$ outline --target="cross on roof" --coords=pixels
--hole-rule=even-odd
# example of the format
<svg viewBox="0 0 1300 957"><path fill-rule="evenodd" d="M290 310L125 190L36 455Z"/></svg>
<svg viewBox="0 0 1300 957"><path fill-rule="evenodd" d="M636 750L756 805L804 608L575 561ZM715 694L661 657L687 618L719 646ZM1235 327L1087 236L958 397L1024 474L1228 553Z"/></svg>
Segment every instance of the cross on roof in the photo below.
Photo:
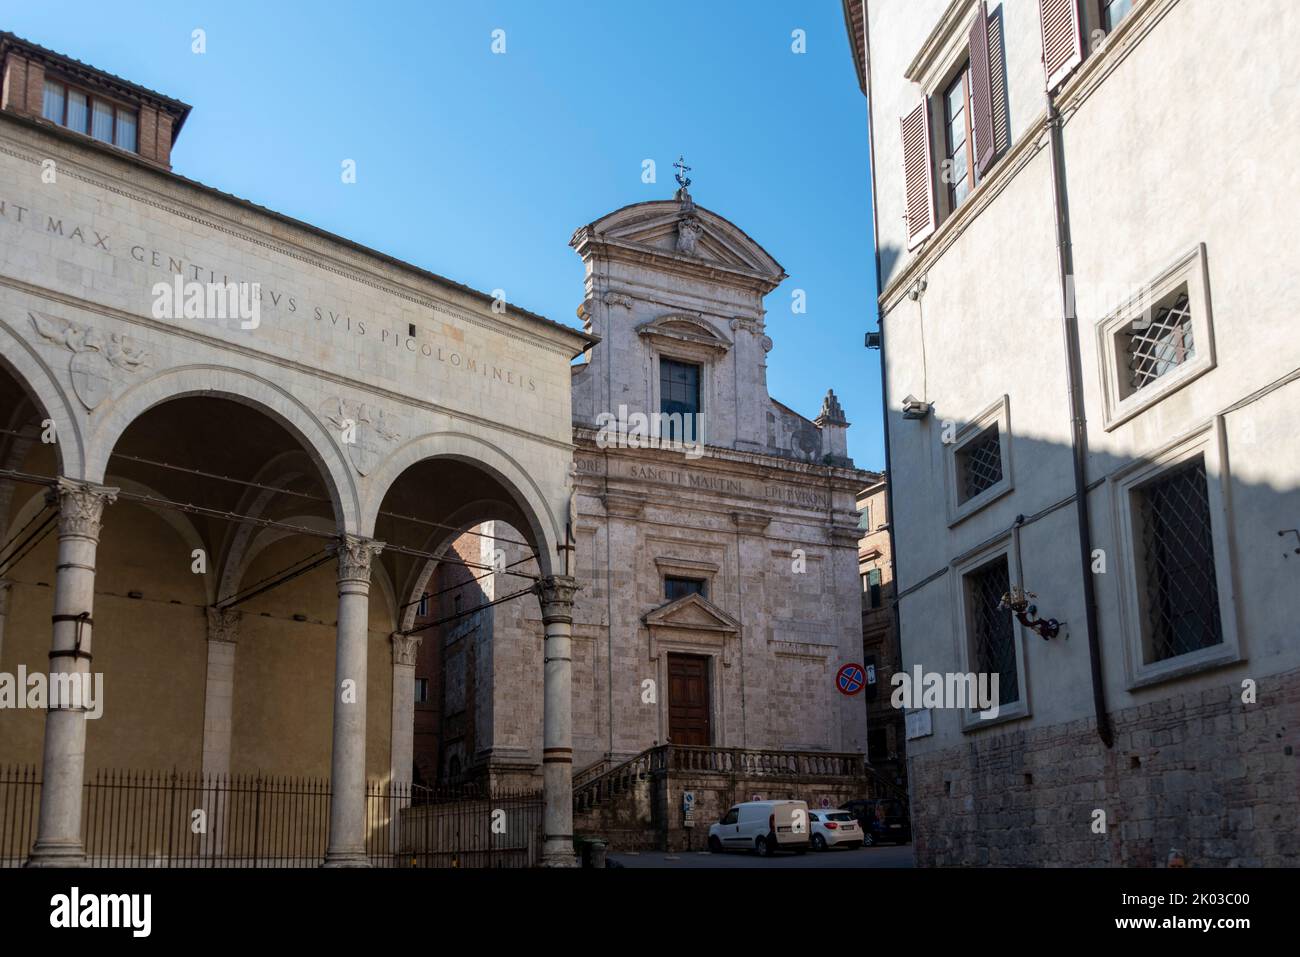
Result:
<svg viewBox="0 0 1300 957"><path fill-rule="evenodd" d="M685 174L692 170L692 167L687 166L684 162L683 156L679 154L679 160L672 165L679 170L675 177L680 187L684 190L688 188L692 181Z"/></svg>

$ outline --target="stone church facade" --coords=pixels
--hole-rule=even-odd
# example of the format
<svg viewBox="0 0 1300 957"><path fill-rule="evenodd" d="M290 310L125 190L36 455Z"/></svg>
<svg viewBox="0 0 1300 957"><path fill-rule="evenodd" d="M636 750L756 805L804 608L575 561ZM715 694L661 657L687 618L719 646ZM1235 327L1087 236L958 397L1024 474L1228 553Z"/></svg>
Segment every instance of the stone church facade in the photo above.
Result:
<svg viewBox="0 0 1300 957"><path fill-rule="evenodd" d="M576 230L570 244L586 265L585 295L577 313L598 343L573 369L573 497L569 519L573 574L581 583L574 604L573 654L574 769L587 777L656 745L865 754L868 734L862 697L839 694L834 680L842 664L862 661L856 494L874 477L854 467L845 450L848 423L834 393L828 393L817 419L807 419L768 396L764 299L786 276L781 266L737 225L702 207L682 188L673 199L629 205ZM529 778L542 758L536 695L527 692L539 677L523 665L542 623L530 605L504 604L449 625L441 667L450 716L472 723L474 735L447 735L440 762L443 778L488 773L496 780ZM664 441L649 449L609 425L672 409L699 414L702 446ZM461 605L471 609L493 599L492 582L466 585ZM513 568L522 555L518 545L497 544L497 567ZM442 577L434 590L443 600L460 589ZM423 648L420 667L439 668ZM477 700L465 700L467 682L477 689Z"/></svg>

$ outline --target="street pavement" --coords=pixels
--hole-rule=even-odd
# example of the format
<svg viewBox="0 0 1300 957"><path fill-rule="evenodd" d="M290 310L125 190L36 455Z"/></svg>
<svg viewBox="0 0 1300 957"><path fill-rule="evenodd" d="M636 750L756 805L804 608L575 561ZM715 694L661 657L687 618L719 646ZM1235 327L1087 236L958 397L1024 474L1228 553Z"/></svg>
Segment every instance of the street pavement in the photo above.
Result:
<svg viewBox="0 0 1300 957"><path fill-rule="evenodd" d="M672 854L662 852L610 853L608 859L628 868L700 869L705 868L812 868L833 869L856 868L909 868L914 865L911 844L899 846L887 845L850 850L846 849L832 849L821 853L810 851L802 856L783 851L771 858L744 851L728 851L721 854L696 851L684 851Z"/></svg>

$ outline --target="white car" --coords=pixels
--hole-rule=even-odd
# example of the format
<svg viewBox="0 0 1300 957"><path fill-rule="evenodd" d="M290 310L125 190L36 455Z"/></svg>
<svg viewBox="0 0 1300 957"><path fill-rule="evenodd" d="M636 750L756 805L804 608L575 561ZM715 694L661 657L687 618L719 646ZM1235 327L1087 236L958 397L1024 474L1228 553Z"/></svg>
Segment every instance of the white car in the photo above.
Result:
<svg viewBox="0 0 1300 957"><path fill-rule="evenodd" d="M809 810L809 818L811 830L811 845L814 850L823 851L835 846L845 846L851 848L861 848L864 843L864 833L856 819L849 811L834 809L830 810Z"/></svg>
<svg viewBox="0 0 1300 957"><path fill-rule="evenodd" d="M708 847L714 853L720 853L729 848L755 851L762 855L771 856L778 850L792 850L802 855L809 847L809 820L811 813L803 800L772 800L740 803L730 808L719 822L709 826Z"/></svg>

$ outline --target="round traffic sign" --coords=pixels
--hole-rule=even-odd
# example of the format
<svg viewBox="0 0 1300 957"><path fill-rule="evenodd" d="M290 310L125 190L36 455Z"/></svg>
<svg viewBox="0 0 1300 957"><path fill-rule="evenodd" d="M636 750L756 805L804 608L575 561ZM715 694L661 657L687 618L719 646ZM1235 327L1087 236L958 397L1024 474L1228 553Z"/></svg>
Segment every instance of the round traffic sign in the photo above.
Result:
<svg viewBox="0 0 1300 957"><path fill-rule="evenodd" d="M848 663L840 668L836 678L837 689L847 696L853 696L860 692L864 686L865 680L865 669L860 663Z"/></svg>

